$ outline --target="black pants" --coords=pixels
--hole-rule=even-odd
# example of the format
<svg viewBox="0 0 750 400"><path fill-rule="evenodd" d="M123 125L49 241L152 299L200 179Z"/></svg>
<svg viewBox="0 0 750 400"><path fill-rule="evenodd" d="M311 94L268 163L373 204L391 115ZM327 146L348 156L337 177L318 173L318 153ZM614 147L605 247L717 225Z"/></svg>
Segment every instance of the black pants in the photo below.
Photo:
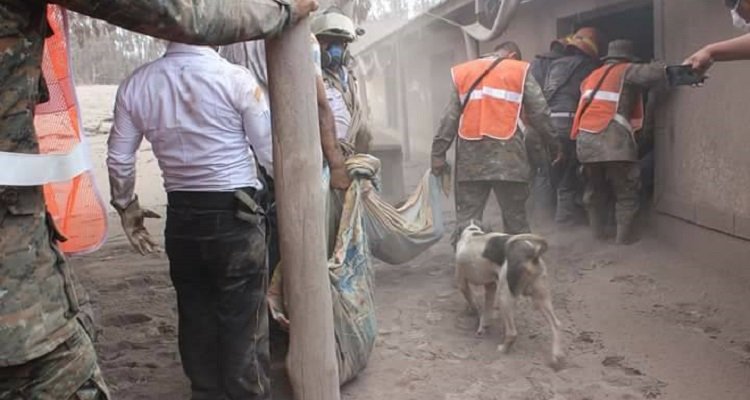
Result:
<svg viewBox="0 0 750 400"><path fill-rule="evenodd" d="M260 216L257 223L247 222L234 216L239 206L232 193L208 192L171 192L169 196L166 231L166 250L170 263L170 274L177 293L179 320L179 348L184 370L191 382L192 400L270 399L268 328L266 293L268 282L266 254L265 222Z"/></svg>

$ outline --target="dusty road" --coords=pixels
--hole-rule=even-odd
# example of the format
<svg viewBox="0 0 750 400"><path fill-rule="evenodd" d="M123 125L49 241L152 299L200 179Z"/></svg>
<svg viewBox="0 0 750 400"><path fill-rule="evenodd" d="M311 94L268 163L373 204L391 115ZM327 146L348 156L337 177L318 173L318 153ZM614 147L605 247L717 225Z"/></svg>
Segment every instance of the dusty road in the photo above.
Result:
<svg viewBox="0 0 750 400"><path fill-rule="evenodd" d="M563 323L567 357L564 369L556 372L546 365L550 345L548 328L529 302L522 302L517 315L519 338L514 351L506 356L495 351L503 333L497 321L484 338L474 337L476 318L466 312L465 302L453 286L452 253L446 238L409 265L391 266L376 263L376 294L380 335L368 369L357 380L343 388L343 398L349 400L474 400L504 399L517 400L596 400L601 399L750 400L750 269L738 270L683 257L649 237L629 248L591 243L584 228L557 231L553 228L536 227L551 243L548 261L556 309ZM120 231L118 221L113 220L110 240L101 251L72 260L94 303L101 330L97 345L106 378L118 399L188 399L187 380L182 376L176 342L176 307L165 255L142 257L133 253ZM140 152L138 190L145 202L163 212L164 201L158 171L148 151ZM103 171L103 135L92 138L102 192L108 192ZM413 164L407 168L407 183L415 183L425 165ZM490 207L490 221L499 227L495 205ZM154 222L152 233L163 230L163 221ZM451 211L445 211L448 222L453 220Z"/></svg>

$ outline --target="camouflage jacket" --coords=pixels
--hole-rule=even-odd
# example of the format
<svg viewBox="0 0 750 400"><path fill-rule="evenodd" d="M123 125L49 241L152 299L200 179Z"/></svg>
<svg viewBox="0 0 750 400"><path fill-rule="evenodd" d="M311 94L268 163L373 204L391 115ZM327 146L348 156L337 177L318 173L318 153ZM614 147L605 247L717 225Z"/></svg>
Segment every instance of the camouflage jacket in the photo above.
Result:
<svg viewBox="0 0 750 400"><path fill-rule="evenodd" d="M456 181L472 181L497 180L519 182L528 182L531 177L531 169L526 144L525 135L519 128L511 139L505 140L498 140L486 137L476 141L469 141L459 138L456 147L455 171ZM524 120L531 129L526 131L530 134L540 135L540 140L549 145L536 147L555 147L554 131L549 116L550 112L540 86L529 72L525 81L522 105ZM461 112L461 103L458 92L454 87L450 101L443 114L437 135L433 138L432 157L445 158L447 152L457 135Z"/></svg>
<svg viewBox="0 0 750 400"><path fill-rule="evenodd" d="M636 139L636 134L618 122L612 121L606 129L600 133L596 134L580 131L577 140L576 146L577 156L580 162L585 163L617 161L638 161L638 145ZM639 96L643 96L646 90L666 86L667 82L665 64L655 62L647 64L633 64L625 73L625 81L619 103L617 113L624 116L630 115Z"/></svg>
<svg viewBox="0 0 750 400"><path fill-rule="evenodd" d="M53 231L46 216L41 187L14 187L0 186L0 339L0 367L21 364L51 351L75 332L75 320L80 310L79 292L75 287L69 265L50 239ZM128 29L168 40L202 44L221 44L264 37L278 33L290 22L291 8L285 0L265 0L243 1L219 0L196 2L177 0L57 0L52 2L77 12L99 18ZM40 0L3 0L0 4L0 152L37 153L39 149L34 130L33 115L35 105L45 99L46 88L40 75L44 40L49 33L45 12L48 2Z"/></svg>

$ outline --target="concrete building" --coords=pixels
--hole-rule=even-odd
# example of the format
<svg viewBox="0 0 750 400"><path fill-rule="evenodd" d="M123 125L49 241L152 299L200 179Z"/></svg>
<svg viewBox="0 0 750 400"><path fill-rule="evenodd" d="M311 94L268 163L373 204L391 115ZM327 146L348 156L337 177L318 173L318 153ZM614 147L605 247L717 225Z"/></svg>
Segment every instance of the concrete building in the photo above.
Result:
<svg viewBox="0 0 750 400"><path fill-rule="evenodd" d="M656 139L656 190L654 201L658 231L664 239L704 254L721 255L723 261L744 266L750 254L750 160L747 150L750 146L750 115L744 112L750 85L746 72L750 64L737 63L714 66L705 88L681 88L660 96L654 120ZM396 132L407 157L428 159L429 147L451 90L450 67L467 59L464 40L456 23L465 24L474 22L474 2L470 0L449 0L388 33L355 48L367 72L366 85L375 122ZM529 0L522 4L508 30L497 41L514 40L520 45L526 60L546 51L551 40L567 34L580 25L593 25L602 29L609 39L624 38L635 40L642 60L658 59L675 65L706 43L738 35L722 2L717 0ZM498 43L483 43L480 50L488 51Z"/></svg>

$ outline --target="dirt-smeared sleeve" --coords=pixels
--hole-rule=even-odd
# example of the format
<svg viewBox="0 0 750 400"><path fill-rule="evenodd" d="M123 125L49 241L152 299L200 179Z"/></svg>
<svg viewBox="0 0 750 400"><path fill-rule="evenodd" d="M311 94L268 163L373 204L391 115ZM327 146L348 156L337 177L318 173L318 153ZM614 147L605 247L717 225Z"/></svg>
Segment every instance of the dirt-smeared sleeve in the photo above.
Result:
<svg viewBox="0 0 750 400"><path fill-rule="evenodd" d="M656 88L666 86L667 82L666 68L665 64L658 62L654 62L646 64L632 64L628 69L625 76L625 79L627 83L639 86L643 88Z"/></svg>
<svg viewBox="0 0 750 400"><path fill-rule="evenodd" d="M279 33L290 20L291 10L290 2L283 0L245 0L239 1L219 0L111 0L106 2L90 0L54 0L53 2L69 9L92 17L101 19L118 26L137 32L167 40L200 45L219 45L268 37Z"/></svg>
<svg viewBox="0 0 750 400"><path fill-rule="evenodd" d="M461 102L457 90L453 89L450 100L443 113L440 123L438 132L433 140L432 147L432 156L438 158L444 159L446 153L451 146L457 135L458 126L461 114Z"/></svg>

